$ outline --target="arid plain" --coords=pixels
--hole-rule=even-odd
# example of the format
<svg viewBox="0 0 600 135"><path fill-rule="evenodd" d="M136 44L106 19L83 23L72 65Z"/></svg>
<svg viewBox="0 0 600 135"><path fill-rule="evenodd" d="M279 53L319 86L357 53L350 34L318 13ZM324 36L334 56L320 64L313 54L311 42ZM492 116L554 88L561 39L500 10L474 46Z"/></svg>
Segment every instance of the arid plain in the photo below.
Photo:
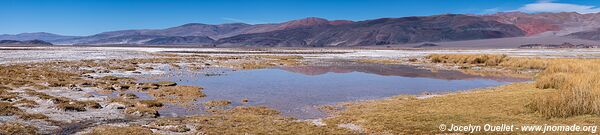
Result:
<svg viewBox="0 0 600 135"><path fill-rule="evenodd" d="M0 133L55 134L105 134L110 133L133 134L327 134L421 134L456 133L438 129L441 124L513 124L518 126L539 124L574 125L596 125L600 122L598 100L600 77L596 76L600 68L600 49L475 49L469 50L439 49L327 48L173 48L147 47L1 47L0 52ZM504 133L531 133L526 131Z"/></svg>

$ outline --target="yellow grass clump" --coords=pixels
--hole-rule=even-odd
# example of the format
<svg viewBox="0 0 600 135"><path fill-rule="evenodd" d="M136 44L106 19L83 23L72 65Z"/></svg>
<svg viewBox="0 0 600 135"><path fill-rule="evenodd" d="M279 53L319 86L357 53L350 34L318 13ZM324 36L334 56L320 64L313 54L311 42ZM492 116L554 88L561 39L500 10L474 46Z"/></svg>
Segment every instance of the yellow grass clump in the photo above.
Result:
<svg viewBox="0 0 600 135"><path fill-rule="evenodd" d="M545 69L548 65L550 61L555 59L528 58L519 58L509 57L503 54L433 54L426 56L431 62L436 63L442 63L464 65L491 66L499 66L504 68L515 69L519 70L520 69Z"/></svg>
<svg viewBox="0 0 600 135"><path fill-rule="evenodd" d="M476 64L490 66L498 66L504 68L515 69L519 70L536 69L541 70L535 77L535 83L536 88L545 89L549 89L548 93L537 95L530 103L525 106L532 111L539 113L546 117L568 117L580 115L600 115L600 59L578 59L556 58L510 58L503 55L471 54L435 54L427 56L433 63L468 64Z"/></svg>
<svg viewBox="0 0 600 135"><path fill-rule="evenodd" d="M547 117L566 117L589 114L600 115L600 60L594 59L563 59L553 61L545 70L538 74L538 76L535 81L536 87L544 89L552 89L552 92L544 95L539 96L528 105L528 108L534 111L542 114Z"/></svg>
<svg viewBox="0 0 600 135"><path fill-rule="evenodd" d="M427 56L428 59L435 63L442 63L463 64L480 64L488 66L496 66L500 64L500 63L505 61L509 58L505 55L483 54L432 54Z"/></svg>

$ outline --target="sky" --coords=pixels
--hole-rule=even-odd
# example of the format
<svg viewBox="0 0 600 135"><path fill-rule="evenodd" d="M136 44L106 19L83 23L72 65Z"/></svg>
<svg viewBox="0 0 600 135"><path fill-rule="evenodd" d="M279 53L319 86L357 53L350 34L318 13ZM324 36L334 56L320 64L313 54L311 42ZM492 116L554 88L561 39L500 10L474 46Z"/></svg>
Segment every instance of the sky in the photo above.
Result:
<svg viewBox="0 0 600 135"><path fill-rule="evenodd" d="M200 23L211 24L234 23L238 22L251 24L266 23L277 23L309 17L318 17L333 20L352 20L356 21L388 17L422 16L451 13L460 14L489 14L499 12L521 11L530 13L545 12L565 12L594 13L600 11L600 0L451 0L0 0L0 34L15 34L29 32L46 32L64 35L83 36L109 31L129 29L159 29L177 26L189 23Z"/></svg>

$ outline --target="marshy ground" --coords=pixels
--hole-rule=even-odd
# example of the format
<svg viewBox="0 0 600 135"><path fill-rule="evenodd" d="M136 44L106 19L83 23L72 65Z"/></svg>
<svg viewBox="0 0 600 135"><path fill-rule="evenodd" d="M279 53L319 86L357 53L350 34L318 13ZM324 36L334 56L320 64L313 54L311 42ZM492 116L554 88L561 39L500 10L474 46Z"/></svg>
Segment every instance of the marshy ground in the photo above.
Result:
<svg viewBox="0 0 600 135"><path fill-rule="evenodd" d="M416 50L330 49L215 49L169 48L34 47L28 48L0 48L0 134L200 134L420 134L453 133L440 131L438 125L443 124L509 124L520 125L543 124L570 125L597 125L600 121L599 97L600 69L599 50ZM256 103L257 97L244 97L229 99L210 98L224 96L211 94L203 86L187 84L177 80L161 81L161 78L173 78L179 74L188 74L196 72L204 76L219 76L223 72L214 72L210 69L249 70L275 68L298 72L308 69L329 71L372 72L386 76L397 74L434 78L441 74L450 74L445 76L471 78L520 78L524 80L505 85L453 92L394 95L366 100L350 100L333 104L326 104L316 107L329 115L321 118L305 119L288 115L277 108L266 107ZM168 109L182 109L188 112L202 112L191 115L167 115ZM381 70L359 67L361 63L393 65L389 69L374 67ZM331 67L349 62L360 68L347 69L349 66ZM404 69L399 65L409 65L417 69ZM509 133L532 133L528 132L504 132ZM345 94L341 91L333 94ZM458 74L446 70L463 73Z"/></svg>

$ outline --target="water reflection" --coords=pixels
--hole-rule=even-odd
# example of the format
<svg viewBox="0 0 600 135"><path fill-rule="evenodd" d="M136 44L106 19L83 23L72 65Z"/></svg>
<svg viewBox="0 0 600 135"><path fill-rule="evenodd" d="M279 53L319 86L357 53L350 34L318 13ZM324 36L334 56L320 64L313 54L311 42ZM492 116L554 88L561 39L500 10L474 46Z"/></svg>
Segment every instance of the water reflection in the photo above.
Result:
<svg viewBox="0 0 600 135"><path fill-rule="evenodd" d="M314 66L293 67L266 69L235 71L224 69L208 69L220 73L225 72L225 75L217 76L206 76L202 74L187 73L148 81L174 81L181 85L194 85L204 87L204 91L208 96L198 100L196 108L202 110L201 102L213 100L231 100L234 106L239 105L262 105L278 109L285 115L301 118L313 118L325 116L314 107L318 105L331 104L340 102L373 99L381 98L404 94L420 94L426 92L437 93L501 85L524 80L507 77L486 77L470 75L455 71L441 71L433 72L408 66L396 65L362 64L364 65ZM183 109L175 106L171 106L160 111L164 114L185 115L201 113L201 111L184 111L190 109ZM243 98L247 98L251 101L247 103L240 102Z"/></svg>

